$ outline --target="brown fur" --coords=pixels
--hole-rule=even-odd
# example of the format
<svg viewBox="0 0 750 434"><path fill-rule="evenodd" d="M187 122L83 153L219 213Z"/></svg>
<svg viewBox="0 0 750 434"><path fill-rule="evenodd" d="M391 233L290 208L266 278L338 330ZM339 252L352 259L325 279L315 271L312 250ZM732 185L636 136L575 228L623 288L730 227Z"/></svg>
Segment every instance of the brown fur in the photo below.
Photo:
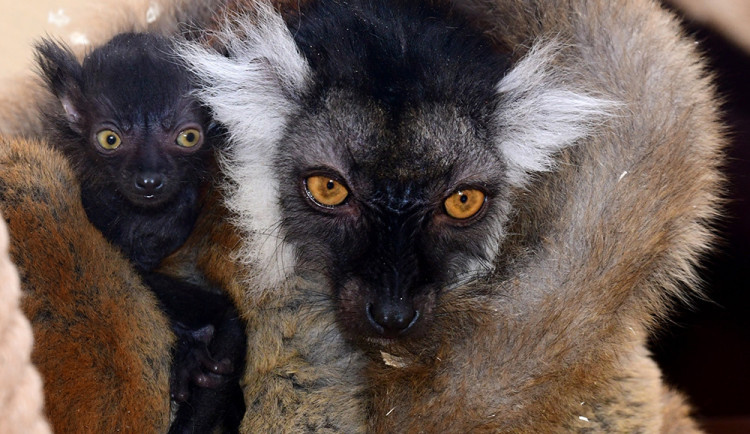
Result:
<svg viewBox="0 0 750 434"><path fill-rule="evenodd" d="M491 25L489 32L504 46L514 48L520 56L533 39L562 37L570 47L560 67L572 70L571 80L583 80L592 92L610 95L622 103L618 114L598 133L563 155L557 172L546 175L517 197L517 217L504 251L510 252L508 273L441 297L439 320L431 340L416 347L396 346L391 351L406 361L407 368L394 368L375 361L368 370L375 410L370 426L376 432L486 431L545 432L562 429L625 432L696 431L684 404L661 384L658 370L645 351L647 334L675 299L690 298L681 283L696 284L692 264L711 242L707 223L714 217L721 180L717 170L723 142L711 86L690 40L680 39L677 22L651 1L476 1L459 3ZM543 240L539 251L524 250L532 239Z"/></svg>
<svg viewBox="0 0 750 434"><path fill-rule="evenodd" d="M712 240L706 224L714 217L721 180L718 170L722 140L711 86L690 40L680 38L676 21L650 0L595 1L591 0L457 0L455 8L470 13L494 40L520 58L535 39L558 37L569 45L560 65L573 71L569 78L622 103L616 115L594 135L561 156L557 171L540 177L525 190L517 192L516 214L503 253L505 273L440 296L434 329L427 340L390 347L387 353L355 348L344 340L335 322L335 307L329 295L294 281L259 300L248 297L245 286L254 279L253 265L233 262L237 242L250 234L237 234L218 207L210 205L184 250L172 259L173 273L194 276L193 263L209 280L221 283L239 303L249 329L248 365L243 383L248 410L242 428L244 432L287 431L362 431L385 432L553 432L566 431L617 432L697 432L683 399L664 385L644 346L648 334L668 312L673 300L690 298L684 287L696 285L693 265ZM252 1L238 1L232 9L252 8ZM540 249L530 251L533 239L542 241ZM158 353L140 351L135 355L148 358ZM93 393L82 385L81 395Z"/></svg>
<svg viewBox="0 0 750 434"><path fill-rule="evenodd" d="M130 432L139 433L164 431L169 421L168 356L172 340L169 324L156 305L155 299L120 253L112 247L88 221L81 206L79 190L73 173L62 156L42 143L22 140L0 139L0 207L7 221L12 241L11 254L19 269L24 295L22 307L32 324L35 338L32 360L41 372L45 384L46 412L55 432Z"/></svg>

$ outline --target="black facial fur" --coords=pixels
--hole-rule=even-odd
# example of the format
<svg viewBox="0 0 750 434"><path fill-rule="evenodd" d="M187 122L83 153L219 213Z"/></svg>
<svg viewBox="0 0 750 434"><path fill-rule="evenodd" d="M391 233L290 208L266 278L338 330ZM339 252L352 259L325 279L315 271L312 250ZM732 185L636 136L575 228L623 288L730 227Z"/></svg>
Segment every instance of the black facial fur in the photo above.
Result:
<svg viewBox="0 0 750 434"><path fill-rule="evenodd" d="M214 390L192 387L189 401L182 405L170 432L192 432L193 428L208 430L222 419L226 430L236 430L245 408L237 382L245 352L244 329L230 300L221 292L160 275L153 270L163 259L182 245L192 230L199 212L199 193L209 173L215 131L206 110L191 95L191 76L173 54L171 41L158 35L125 33L91 52L80 65L70 50L48 40L37 45L37 59L42 75L50 90L60 101L60 110L48 114L53 124L52 142L60 147L77 171L81 184L82 204L91 222L133 261L169 316L179 342L174 355L172 393L188 401L187 383L191 376L209 382Z"/></svg>
<svg viewBox="0 0 750 434"><path fill-rule="evenodd" d="M191 230L198 212L198 189L206 175L210 149L209 143L200 143L191 148L180 147L176 142L178 134L191 128L201 130L204 142L208 141L210 119L198 102L187 95L191 89L190 77L172 57L169 40L148 34L120 34L104 46L90 53L80 66L69 51L49 41L41 43L37 50L40 67L50 89L61 101L64 110L54 115L59 144L77 170L81 179L83 204L89 218L109 239L120 247L142 269L152 269L164 257L183 244ZM117 149L107 150L98 144L97 132L110 130L120 137L121 142Z"/></svg>
<svg viewBox="0 0 750 434"><path fill-rule="evenodd" d="M294 119L280 150L279 166L283 177L299 183L282 191L282 207L288 240L297 246L299 267L327 270L339 303L340 319L354 338L406 339L417 336L426 329L436 305L438 293L470 275L486 273L492 261L490 245L499 242L502 223L507 218L503 160L492 141L492 114L498 102L496 87L510 66L507 57L495 51L488 42L457 15L419 2L380 0L373 1L313 2L288 21L292 36L312 67L312 89L307 96L305 109ZM340 206L322 207L311 199L303 181L319 174L343 184L350 193ZM474 189L484 193L486 200L478 213L462 221L446 214L444 201L453 194Z"/></svg>

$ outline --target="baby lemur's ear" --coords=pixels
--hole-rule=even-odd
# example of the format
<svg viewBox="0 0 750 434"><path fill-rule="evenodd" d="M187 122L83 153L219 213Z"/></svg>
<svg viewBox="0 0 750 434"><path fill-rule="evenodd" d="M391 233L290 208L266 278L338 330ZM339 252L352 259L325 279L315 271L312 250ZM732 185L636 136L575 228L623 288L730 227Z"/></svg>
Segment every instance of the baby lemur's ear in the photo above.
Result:
<svg viewBox="0 0 750 434"><path fill-rule="evenodd" d="M60 100L67 119L74 130L80 129L83 116L84 98L82 89L83 81L82 67L72 50L63 44L48 39L44 39L35 45L35 57L39 70L40 75L54 95Z"/></svg>

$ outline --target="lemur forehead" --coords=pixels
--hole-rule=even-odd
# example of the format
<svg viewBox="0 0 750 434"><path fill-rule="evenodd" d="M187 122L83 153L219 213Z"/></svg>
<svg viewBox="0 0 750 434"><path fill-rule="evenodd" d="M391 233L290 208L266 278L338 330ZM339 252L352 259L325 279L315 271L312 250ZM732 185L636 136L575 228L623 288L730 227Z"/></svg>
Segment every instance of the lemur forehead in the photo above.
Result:
<svg viewBox="0 0 750 434"><path fill-rule="evenodd" d="M508 69L509 60L466 20L455 14L424 2L389 0L353 0L346 2L330 2L317 0L305 5L299 15L288 18L288 24L295 41L311 66L317 90L323 92L332 87L348 88L383 104L396 116L404 109L428 101L452 101L468 110L481 112L496 99L495 87Z"/></svg>
<svg viewBox="0 0 750 434"><path fill-rule="evenodd" d="M309 165L314 166L321 162L329 162L333 167L356 168L372 180L391 181L403 183L430 183L437 179L458 176L465 172L477 171L480 165L500 161L495 149L488 139L488 132L472 118L451 104L427 103L403 111L397 119L390 117L382 106L348 91L333 90L324 100L308 121L302 122L296 131L297 137L296 142L305 143L301 153Z"/></svg>
<svg viewBox="0 0 750 434"><path fill-rule="evenodd" d="M191 85L190 75L184 66L178 62L172 51L171 44L166 38L150 34L126 33L117 36L106 44L96 49L85 58L82 66L85 80L83 87L89 97L100 97L119 107L135 107L141 110L164 107L172 107L189 92Z"/></svg>

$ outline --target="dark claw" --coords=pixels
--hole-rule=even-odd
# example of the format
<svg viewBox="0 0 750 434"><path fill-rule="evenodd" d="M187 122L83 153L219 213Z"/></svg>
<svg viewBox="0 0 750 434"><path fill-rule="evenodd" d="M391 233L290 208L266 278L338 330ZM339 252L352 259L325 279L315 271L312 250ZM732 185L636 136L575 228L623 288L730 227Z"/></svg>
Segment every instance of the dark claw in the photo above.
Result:
<svg viewBox="0 0 750 434"><path fill-rule="evenodd" d="M225 358L216 363L213 372L217 374L226 375L234 374L235 372L234 366L229 358Z"/></svg>
<svg viewBox="0 0 750 434"><path fill-rule="evenodd" d="M171 395L171 399L177 402L184 403L182 402L187 402L188 399L190 395L189 394L189 390L185 389L178 392L172 392Z"/></svg>

